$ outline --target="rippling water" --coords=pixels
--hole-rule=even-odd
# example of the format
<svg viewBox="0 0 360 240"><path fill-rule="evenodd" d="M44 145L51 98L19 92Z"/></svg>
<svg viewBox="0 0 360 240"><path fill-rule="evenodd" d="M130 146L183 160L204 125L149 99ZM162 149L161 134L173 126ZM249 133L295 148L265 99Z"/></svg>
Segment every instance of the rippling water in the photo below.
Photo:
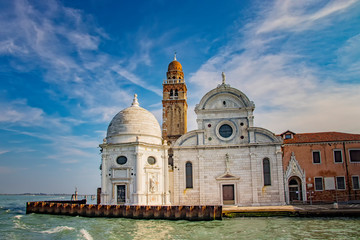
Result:
<svg viewBox="0 0 360 240"><path fill-rule="evenodd" d="M206 240L211 239L360 239L360 218L280 218L276 217L262 218L243 218L225 219L221 221L198 222L180 221L152 220L139 220L115 218L91 218L33 214L25 215L25 203L28 201L38 201L64 198L60 196L16 196L0 195L0 239L202 239Z"/></svg>

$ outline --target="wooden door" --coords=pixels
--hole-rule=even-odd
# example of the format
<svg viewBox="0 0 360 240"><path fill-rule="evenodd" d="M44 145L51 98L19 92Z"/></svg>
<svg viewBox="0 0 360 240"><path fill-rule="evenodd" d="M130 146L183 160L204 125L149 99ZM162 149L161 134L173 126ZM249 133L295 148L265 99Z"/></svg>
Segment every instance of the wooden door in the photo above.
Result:
<svg viewBox="0 0 360 240"><path fill-rule="evenodd" d="M223 204L226 205L234 205L235 203L235 202L234 185L233 184L229 185L223 185Z"/></svg>

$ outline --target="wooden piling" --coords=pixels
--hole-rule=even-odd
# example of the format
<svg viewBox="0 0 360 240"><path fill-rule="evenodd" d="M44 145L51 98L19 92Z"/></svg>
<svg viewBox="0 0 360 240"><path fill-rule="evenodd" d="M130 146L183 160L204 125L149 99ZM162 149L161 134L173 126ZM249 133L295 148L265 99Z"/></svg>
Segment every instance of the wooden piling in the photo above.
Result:
<svg viewBox="0 0 360 240"><path fill-rule="evenodd" d="M52 201L44 201L40 202L26 202L26 214L33 213L49 214L60 215L77 216L90 217L119 217L139 219L157 219L180 220L221 220L222 212L222 206L141 206L137 205L135 206L125 205L103 205L83 204L67 202Z"/></svg>

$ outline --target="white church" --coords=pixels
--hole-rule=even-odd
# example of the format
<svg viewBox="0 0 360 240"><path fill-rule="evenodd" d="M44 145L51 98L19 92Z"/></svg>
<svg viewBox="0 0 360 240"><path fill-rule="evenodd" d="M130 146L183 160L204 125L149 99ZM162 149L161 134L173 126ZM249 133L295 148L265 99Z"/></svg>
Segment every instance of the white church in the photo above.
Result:
<svg viewBox="0 0 360 240"><path fill-rule="evenodd" d="M168 66L167 78L163 82L163 123L161 128L154 115L140 106L136 94L130 107L117 113L108 126L107 135L100 146L102 150L101 177L101 204L152 205L229 205L245 206L280 205L285 205L281 144L283 140L268 130L254 126L254 118L253 113L255 106L244 93L226 84L225 73L222 77L222 83L202 97L200 103L196 105L195 110L197 117L197 130L187 132L187 90L181 65L175 58Z"/></svg>

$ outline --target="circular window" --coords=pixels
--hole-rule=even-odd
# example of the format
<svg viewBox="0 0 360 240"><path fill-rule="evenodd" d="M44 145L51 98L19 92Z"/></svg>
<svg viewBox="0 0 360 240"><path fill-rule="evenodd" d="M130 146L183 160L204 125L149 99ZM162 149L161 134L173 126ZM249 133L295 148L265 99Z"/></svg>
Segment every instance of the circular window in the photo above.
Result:
<svg viewBox="0 0 360 240"><path fill-rule="evenodd" d="M231 126L227 124L223 124L219 129L219 132L220 136L224 137L222 138L227 138L231 136L233 132L233 130Z"/></svg>
<svg viewBox="0 0 360 240"><path fill-rule="evenodd" d="M124 156L119 156L116 161L118 164L122 165L126 163L127 162L127 158Z"/></svg>
<svg viewBox="0 0 360 240"><path fill-rule="evenodd" d="M237 128L234 123L228 120L224 120L220 122L219 122L216 127L215 133L218 138L223 141L228 141L232 140L235 136L237 131Z"/></svg>
<svg viewBox="0 0 360 240"><path fill-rule="evenodd" d="M150 156L151 157L148 157L147 161L150 165L154 165L156 163L156 159L154 157Z"/></svg>

